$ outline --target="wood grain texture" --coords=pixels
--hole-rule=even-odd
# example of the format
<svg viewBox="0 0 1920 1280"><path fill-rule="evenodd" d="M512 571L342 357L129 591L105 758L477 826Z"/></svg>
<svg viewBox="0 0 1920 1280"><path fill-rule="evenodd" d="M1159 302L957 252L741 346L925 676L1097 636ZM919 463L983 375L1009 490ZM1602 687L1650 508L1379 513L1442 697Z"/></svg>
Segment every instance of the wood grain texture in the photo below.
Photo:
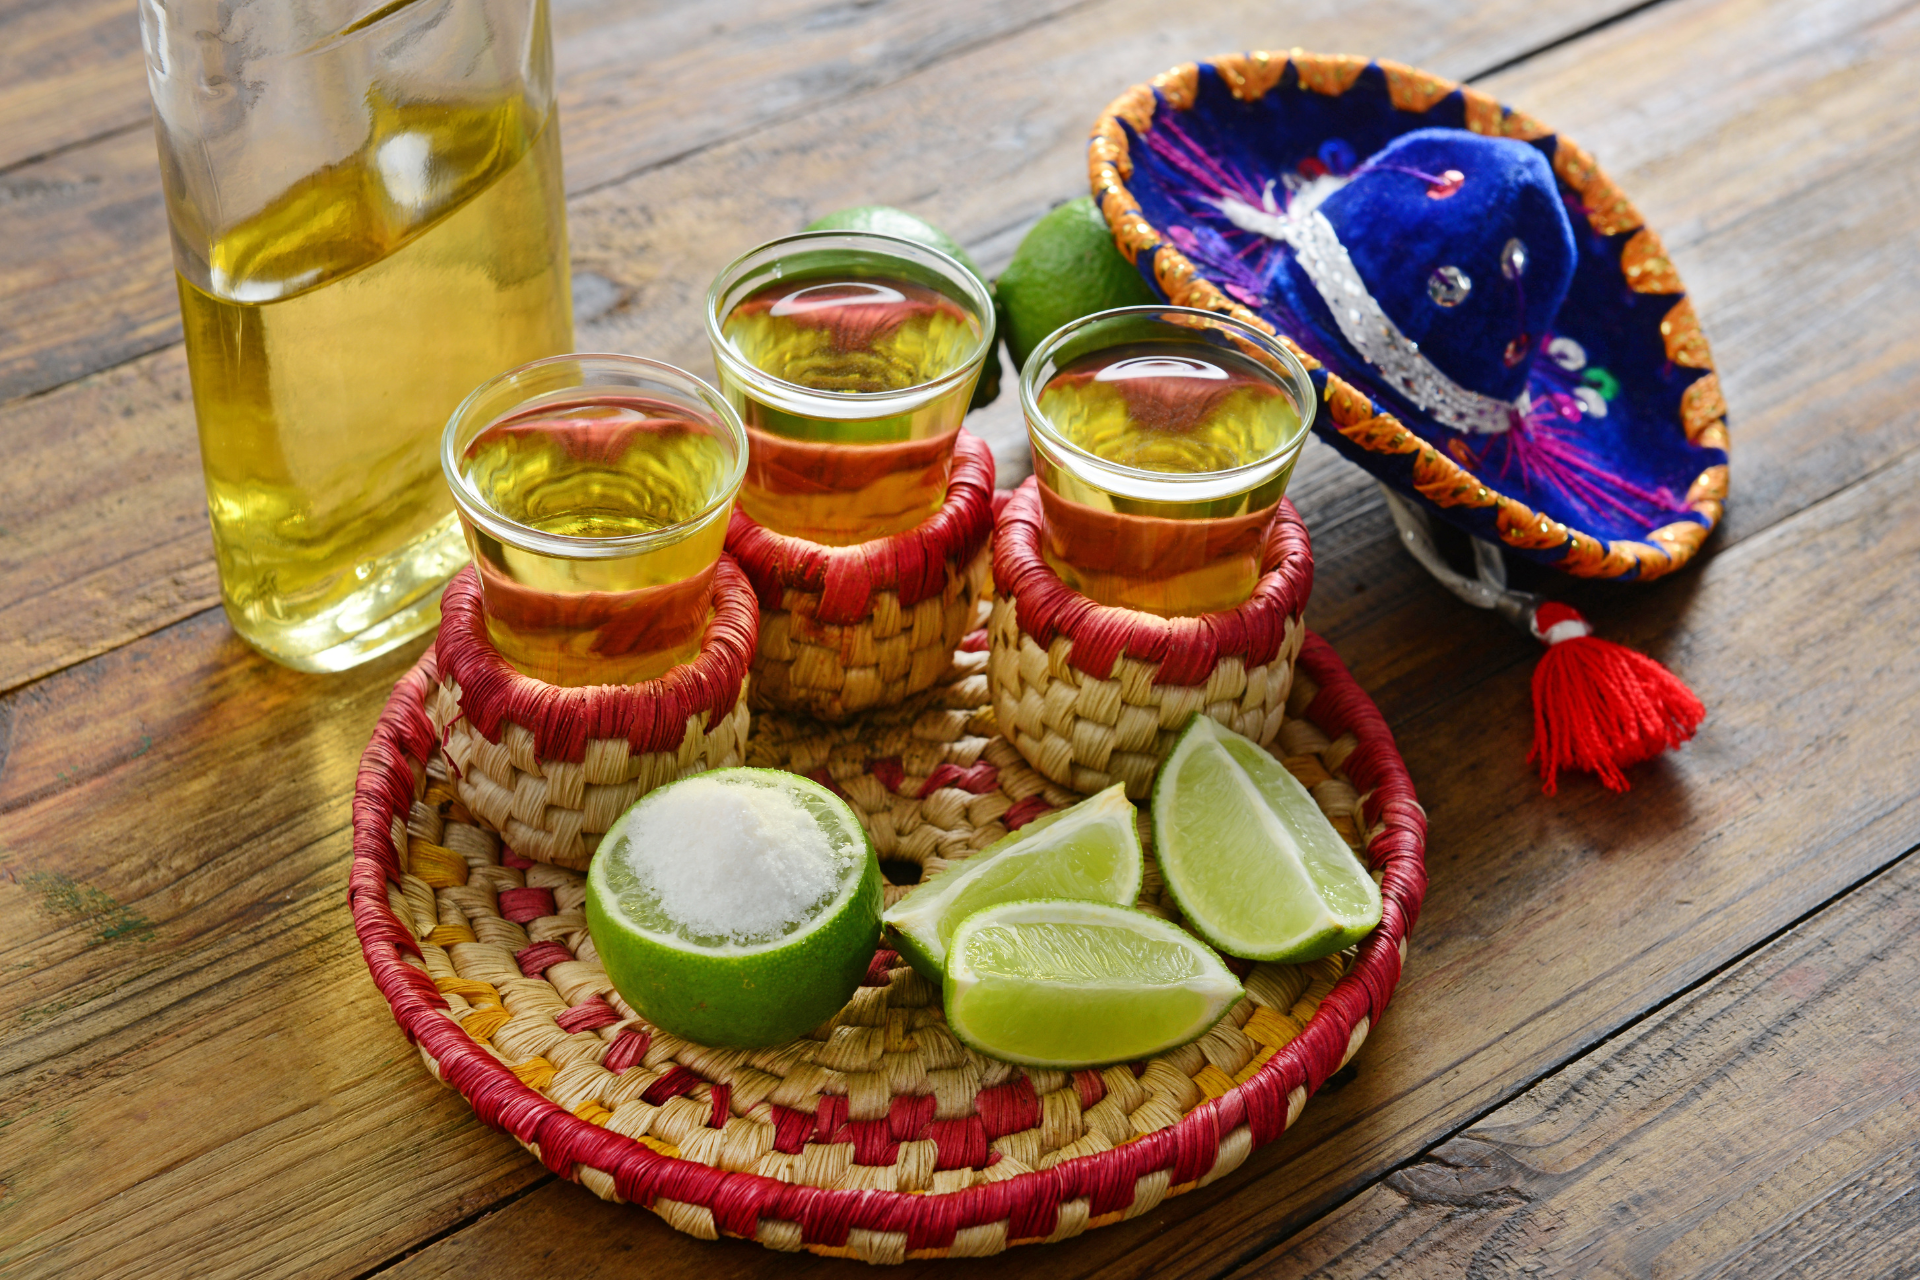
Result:
<svg viewBox="0 0 1920 1280"><path fill-rule="evenodd" d="M56 387L82 375L179 341L180 328L168 232L151 131L136 128L0 173L0 208L4 208L8 233L0 239L0 401ZM11 422L0 426L0 433L12 439Z"/></svg>
<svg viewBox="0 0 1920 1280"><path fill-rule="evenodd" d="M28 1274L136 1274L142 1256L190 1262L192 1274L349 1273L461 1216L539 1167L461 1116L456 1102L414 1064L362 971L341 907L350 766L399 661L325 681L272 668L204 615L9 696L0 798L0 917L1 1119L13 1120L1 1162L0 1258ZM1920 555L1920 452L1832 499L1711 559L1698 576L1679 664L1716 712L1698 741L1619 798L1582 783L1546 804L1507 731L1525 708L1523 669L1411 717L1384 704L1431 813L1431 889L1395 1006L1357 1060L1358 1078L1308 1107L1300 1127L1228 1180L1060 1249L1026 1250L960 1274L1199 1275L1258 1248L1725 962L1912 844L1920 833L1920 655L1904 641L1920 620L1909 568ZM456 1246L497 1261L496 1275L536 1274L542 1257L594 1255L602 1213L578 1187L552 1186L409 1260L423 1270ZM654 1275L816 1272L833 1264L687 1240L636 1213L620 1238L644 1237ZM575 1235L536 1235L523 1217L569 1201L584 1208ZM268 1156L289 1133L306 1134L297 1166ZM316 1221L299 1210L323 1195L343 1205ZM187 1122L154 1129L141 1119L184 1107ZM1832 619L1847 619L1850 649L1835 656ZM203 1102L205 1073L219 1066L219 1094Z"/></svg>
<svg viewBox="0 0 1920 1280"><path fill-rule="evenodd" d="M1920 601L1920 461L1914 429L1913 127L1903 94L1920 43L1913 10L1864 4L1674 0L1498 77L1491 86L1594 147L1668 239L1704 313L1735 402L1735 498L1728 527L1698 569L1650 588L1568 591L1615 636L1654 650L1694 684L1713 711L1696 744L1636 773L1625 798L1580 781L1544 802L1524 761L1530 644L1442 596L1396 551L1368 481L1319 452L1297 482L1318 552L1312 623L1328 631L1387 713L1432 816L1429 896L1395 1006L1356 1061L1358 1075L1233 1178L1072 1244L937 1268L938 1275L1213 1275L1276 1246L1318 1213L1583 1053L1593 1068L1646 1031L1594 1046L1920 841ZM0 1266L6 1275L352 1275L380 1265L545 1176L420 1069L364 974L342 906L352 763L403 657L326 681L278 670L234 640L208 600L198 475L178 355L169 351L0 413L13 464L0 480L0 601L32 600L0 618L7 682L68 668L0 699ZM941 216L995 265L1047 200L1078 192L1077 133L1105 95L1198 48L1148 36L1153 9L1115 1L804 118L690 157L579 203L608 303L586 332L698 349L683 308L724 253L868 193ZM392 1266L391 1275L631 1274L628 1258L661 1277L842 1272L843 1265L679 1238L650 1216L551 1182ZM1374 21L1373 47L1445 70L1484 64L1490 9L1472 15L1320 14L1272 42L1354 46ZM1905 1170L1874 1162L1913 1143L1891 1103L1826 1145L1822 1164L1870 1171L1824 1204L1874 1214ZM995 145L952 151L959 126L932 116L963 86ZM1741 1105L1683 1051L1642 1068ZM1469 1255L1519 1217L1519 1238L1554 1217L1513 1210L1458 1229ZM98 485L75 465L71 439L140 459ZM1820 1167L1760 1186L1782 1206L1811 1196ZM1613 1185L1589 1181L1558 1207L1576 1227ZM1622 1136L1616 1182L1667 1157ZM1754 1057L1741 1078L1779 1098L1790 1086ZM1631 1100L1590 1112L1624 1134ZM1076 49L1039 37L1089 21ZM1254 23L1252 7L1180 20Z"/></svg>
<svg viewBox="0 0 1920 1280"><path fill-rule="evenodd" d="M1245 1280L1359 1279L1408 1275L1523 1275L1533 1277L1721 1276L1847 1280L1910 1276L1920 1251L1920 1067L1920 856L1913 855L1631 1032L1556 1072L1477 1124L1234 1274Z"/></svg>
<svg viewBox="0 0 1920 1280"><path fill-rule="evenodd" d="M391 657L329 682L289 672L250 652L216 616L203 616L35 687L4 705L6 763L0 786L0 1160L0 1275L21 1276L349 1275L539 1178L514 1145L481 1129L461 1100L432 1084L365 976L343 893L352 777L372 713L407 660Z"/></svg>
<svg viewBox="0 0 1920 1280"><path fill-rule="evenodd" d="M1169 16L1151 0L1106 0L858 96L806 113L573 201L570 216L582 348L643 352L699 371L711 368L697 305L713 275L743 249L845 204L881 202L919 209L983 252L983 265L997 270L1027 227L1052 203L1084 190L1084 133L1101 106L1128 85L1193 52L1230 48L1267 27L1269 9L1259 0L1234 0ZM214 603L218 596L204 566L211 544L177 541L170 532L204 507L183 363L158 353L25 404L0 409L0 439L15 449L16 466L0 478L0 511L11 501L59 505L96 499L114 515L91 529L42 528L22 544L0 544L0 602L15 597L9 567L32 564L72 574L75 588L46 594L30 618L0 616L0 690L102 651ZM1295 15L1287 36L1327 46L1373 44L1460 75L1584 23L1605 8L1593 2L1556 9L1549 27L1540 6L1507 0L1463 18L1443 3L1356 15L1326 0L1315 11ZM43 431L49 421L101 421L117 447L156 450L154 482L128 488L95 485L73 467L63 441ZM158 322L174 313L163 248L144 269L123 262L111 279L143 279L168 294ZM116 389L130 383L154 387L151 406L107 423ZM670 111L697 116L693 104L729 94L731 82L686 92ZM1018 438L1017 410L1009 394L997 408L1002 438ZM37 328L29 344L45 360L65 341ZM53 224L35 224L22 239L41 246L56 242ZM576 179L571 118L563 118L570 176ZM952 9L948 21L976 31L975 15ZM191 597L172 584L202 582L206 593ZM156 549L153 529L166 529L170 549ZM1489 31L1504 16L1510 27L1494 40ZM114 340L94 333L87 348Z"/></svg>
<svg viewBox="0 0 1920 1280"><path fill-rule="evenodd" d="M0 171L47 153L113 132L136 127L149 118L145 70L135 6L125 0L0 0Z"/></svg>
<svg viewBox="0 0 1920 1280"><path fill-rule="evenodd" d="M906 1275L1207 1278L1262 1252L1323 1211L1717 969L1920 841L1920 654L1899 638L1920 622L1910 566L1920 561L1920 450L1840 494L1710 559L1688 578L1692 596L1646 607L1678 632L1669 656L1713 710L1697 741L1636 777L1632 793L1617 797L1584 780L1546 802L1523 758L1528 674L1520 667L1418 713L1381 701L1429 814L1429 890L1392 1007L1354 1062L1358 1075L1336 1093L1310 1101L1298 1126L1218 1184L1167 1202L1137 1221L1092 1232L1065 1247L1021 1250L985 1262L909 1264ZM458 1273L460 1259L488 1258L495 1277L537 1276L546 1250L590 1255L603 1213L578 1186L555 1183L395 1267L404 1280ZM621 1228L620 1240L645 1235L654 1276L834 1275L824 1260L755 1257L753 1245L704 1245L650 1222ZM556 1236L545 1223L569 1219L572 1202L581 1228ZM1843 619L1848 647L1831 643Z"/></svg>
<svg viewBox="0 0 1920 1280"><path fill-rule="evenodd" d="M50 4L0 13L0 39L17 26L29 37L0 64L0 204L14 223L0 246L0 401L49 389L178 341L180 334L167 229L152 135L137 125L149 116L137 28L130 5L87 2L72 11ZM934 0L866 4L835 0L704 0L699 6L568 0L554 6L555 52L568 190L587 191L798 111L896 80L959 48L1006 37L1076 1L989 0L960 13ZM6 166L78 137L88 128L112 129L108 135L45 158ZM84 98L73 122L40 118Z"/></svg>

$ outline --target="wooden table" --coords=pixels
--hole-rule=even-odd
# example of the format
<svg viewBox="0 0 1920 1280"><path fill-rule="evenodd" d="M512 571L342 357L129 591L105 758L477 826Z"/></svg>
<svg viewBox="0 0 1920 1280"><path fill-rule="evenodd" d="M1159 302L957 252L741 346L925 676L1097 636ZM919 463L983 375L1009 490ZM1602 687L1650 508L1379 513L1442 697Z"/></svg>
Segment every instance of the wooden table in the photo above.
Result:
<svg viewBox="0 0 1920 1280"><path fill-rule="evenodd" d="M911 1265L936 1275L1913 1275L1920 1238L1920 736L1920 8L1893 0L1521 0L1159 4L1138 0L704 0L699 6L554 0L581 345L708 365L695 307L710 277L737 250L848 203L891 202L932 216L994 270L1048 205L1084 191L1084 130L1116 92L1176 62L1242 46L1372 52L1472 81L1593 149L1665 238L1711 336L1734 418L1728 519L1696 566L1652 587L1562 591L1691 681L1712 712L1690 748L1634 772L1628 796L1578 778L1549 800L1525 763L1533 643L1447 597L1398 548L1374 485L1316 444L1293 485L1315 540L1317 589L1309 613L1385 710L1431 814L1431 887L1395 1003L1345 1082L1236 1174L1129 1224L982 1263ZM333 679L283 671L235 640L219 610L133 8L127 0L0 0L0 961L0 1273L11 1277L845 1275L852 1265L691 1240L556 1178L425 1075L366 974L344 905L350 792L358 755L386 693L421 645ZM1007 395L977 419L1018 460L1016 411Z"/></svg>

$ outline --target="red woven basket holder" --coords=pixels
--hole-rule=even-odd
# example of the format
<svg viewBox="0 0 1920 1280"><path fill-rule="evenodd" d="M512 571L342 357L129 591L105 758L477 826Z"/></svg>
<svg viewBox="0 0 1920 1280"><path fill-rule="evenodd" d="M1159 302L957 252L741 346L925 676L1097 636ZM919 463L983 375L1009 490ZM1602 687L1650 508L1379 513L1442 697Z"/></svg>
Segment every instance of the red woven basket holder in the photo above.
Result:
<svg viewBox="0 0 1920 1280"><path fill-rule="evenodd" d="M820 596L817 620L832 625L854 625L870 615L873 592L890 589L898 592L903 609L942 593L950 571L964 570L993 532L994 464L990 448L980 439L963 430L956 437L947 498L941 509L913 530L845 547L830 547L767 530L736 506L725 546L747 574L764 609L785 609L786 592L792 590Z"/></svg>
<svg viewBox="0 0 1920 1280"><path fill-rule="evenodd" d="M676 750L684 736L688 718L705 710L715 720L733 709L747 674L757 637L758 613L742 571L724 554L716 566L712 597L713 613L698 656L658 678L637 684L559 687L520 673L494 648L486 632L477 573L471 564L452 579L443 596L441 625L435 647L436 667L459 684L461 713L489 741L498 742L505 722L518 723L534 733L536 754L542 759L580 762L589 738L626 738L633 754Z"/></svg>
<svg viewBox="0 0 1920 1280"><path fill-rule="evenodd" d="M1104 680L1120 656L1162 664L1154 683L1172 685L1202 684L1222 657L1237 656L1250 666L1270 661L1284 639L1286 620L1300 616L1311 593L1313 565L1308 533L1291 501L1281 498L1262 558L1262 574L1250 599L1235 609L1189 617L1165 617L1134 609L1099 604L1065 584L1041 556L1041 504L1036 480L1029 478L1005 503L998 518L994 554L995 592L1002 598L1013 598L1020 629L1044 648L1061 636L1072 641L1071 666Z"/></svg>

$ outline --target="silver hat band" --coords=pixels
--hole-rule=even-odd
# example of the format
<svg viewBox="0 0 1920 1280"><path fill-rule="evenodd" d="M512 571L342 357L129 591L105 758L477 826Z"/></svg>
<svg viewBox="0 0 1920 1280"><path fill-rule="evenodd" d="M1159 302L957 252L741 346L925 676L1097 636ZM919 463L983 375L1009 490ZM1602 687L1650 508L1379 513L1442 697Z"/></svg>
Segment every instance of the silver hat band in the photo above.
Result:
<svg viewBox="0 0 1920 1280"><path fill-rule="evenodd" d="M1327 306L1346 340L1386 383L1435 420L1452 429L1475 434L1505 433L1528 409L1528 398L1524 391L1517 402L1508 403L1461 387L1425 357L1415 342L1406 336L1373 298L1330 222L1314 207L1291 215L1260 210L1231 199L1218 202L1223 214L1238 227L1287 242L1293 249L1296 259Z"/></svg>

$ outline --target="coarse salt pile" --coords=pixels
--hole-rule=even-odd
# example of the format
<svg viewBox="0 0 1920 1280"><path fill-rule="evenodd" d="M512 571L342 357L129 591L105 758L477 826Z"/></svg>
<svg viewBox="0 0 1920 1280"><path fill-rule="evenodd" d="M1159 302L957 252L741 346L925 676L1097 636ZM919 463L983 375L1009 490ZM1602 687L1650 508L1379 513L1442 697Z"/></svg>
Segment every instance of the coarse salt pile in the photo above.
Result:
<svg viewBox="0 0 1920 1280"><path fill-rule="evenodd" d="M638 813L621 851L639 883L656 899L664 916L689 933L747 944L771 941L812 916L839 889L844 869L818 819L784 789L768 785L728 785L695 776L661 792Z"/></svg>

